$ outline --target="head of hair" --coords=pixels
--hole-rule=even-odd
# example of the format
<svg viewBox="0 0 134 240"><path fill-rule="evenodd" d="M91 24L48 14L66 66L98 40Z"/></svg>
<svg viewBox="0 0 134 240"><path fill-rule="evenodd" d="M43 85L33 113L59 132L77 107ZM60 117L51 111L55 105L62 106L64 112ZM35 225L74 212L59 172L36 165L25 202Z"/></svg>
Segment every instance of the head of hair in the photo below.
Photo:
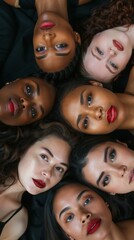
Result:
<svg viewBox="0 0 134 240"><path fill-rule="evenodd" d="M22 156L35 142L43 139L50 135L53 135L65 141L72 147L74 143L73 139L70 133L66 127L62 124L57 122L45 123L42 122L44 121L39 121L38 123L34 124L30 124L29 126L19 127L14 127L8 126L1 124L0 128L1 126L0 136L1 134L0 141L0 185L5 185L7 179L12 179L12 184L14 183L16 179L14 176L17 174L18 164L21 159Z"/></svg>

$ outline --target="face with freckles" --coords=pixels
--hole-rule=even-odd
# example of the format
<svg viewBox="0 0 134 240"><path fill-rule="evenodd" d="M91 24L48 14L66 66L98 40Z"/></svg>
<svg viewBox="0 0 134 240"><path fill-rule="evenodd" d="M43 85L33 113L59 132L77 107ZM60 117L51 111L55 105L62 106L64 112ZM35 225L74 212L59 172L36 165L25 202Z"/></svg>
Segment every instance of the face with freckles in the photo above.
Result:
<svg viewBox="0 0 134 240"><path fill-rule="evenodd" d="M71 149L70 145L65 141L53 135L49 135L43 139L39 141L38 141L31 146L21 158L18 167L18 176L20 183L23 187L25 191L27 191L31 194L35 195L43 192L46 191L51 188L55 185L60 181L67 170L68 168L68 160Z"/></svg>
<svg viewBox="0 0 134 240"><path fill-rule="evenodd" d="M60 71L64 69L70 64L74 57L75 56L76 48L77 43L80 43L80 38L79 34L74 32L71 26L67 20L56 14L51 12L46 12L41 15L38 20L35 26L33 40L35 59L39 67L45 72L56 72Z"/></svg>
<svg viewBox="0 0 134 240"><path fill-rule="evenodd" d="M45 117L51 110L54 103L56 91L54 87L46 82L46 81L40 78L34 77L26 77L28 78L18 79L14 81L0 89L0 121L8 125L16 126L29 124L34 122Z"/></svg>
<svg viewBox="0 0 134 240"><path fill-rule="evenodd" d="M126 66L131 56L132 52L132 45L130 40L127 34L127 31L121 31L117 28L113 29L109 29L101 32L95 35L92 40L88 48L87 47L87 51L83 57L83 64L86 71L89 75L90 76L99 81L103 83L106 83L112 81L112 79L116 77Z"/></svg>
<svg viewBox="0 0 134 240"><path fill-rule="evenodd" d="M65 120L75 129L81 132L89 134L103 134L111 132L118 128L122 122L125 116L124 108L120 100L117 95L107 89L104 88L99 86L87 85L83 85L74 89L65 95L61 102L61 112Z"/></svg>
<svg viewBox="0 0 134 240"><path fill-rule="evenodd" d="M90 150L86 157L86 165L83 167L82 172L84 179L96 187L108 192L115 193L125 193L130 192L134 190L134 151L128 148L125 144L114 142L106 142L97 145Z"/></svg>
<svg viewBox="0 0 134 240"><path fill-rule="evenodd" d="M87 187L81 184L73 183L74 184L69 184L60 188L56 194L54 198L53 205L53 211L57 221L65 233L68 237L68 239L75 240L88 240L92 239L99 240L105 239L109 234L112 223L111 214L106 204L100 196L91 190Z"/></svg>

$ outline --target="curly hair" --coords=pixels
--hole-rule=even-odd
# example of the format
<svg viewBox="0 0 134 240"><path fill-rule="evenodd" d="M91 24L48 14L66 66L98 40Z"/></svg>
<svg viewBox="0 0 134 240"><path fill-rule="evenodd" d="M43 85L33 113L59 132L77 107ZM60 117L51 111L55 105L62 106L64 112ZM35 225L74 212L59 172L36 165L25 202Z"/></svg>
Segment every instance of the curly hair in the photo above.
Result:
<svg viewBox="0 0 134 240"><path fill-rule="evenodd" d="M44 123L41 121L37 124L30 124L29 126L21 127L9 127L3 124L0 125L0 185L7 186L6 183L7 178L12 180L11 186L15 181L18 168L18 164L21 159L21 156L37 141L47 137L49 135L53 135L65 141L72 147L74 143L73 139L70 133L66 127L58 122Z"/></svg>

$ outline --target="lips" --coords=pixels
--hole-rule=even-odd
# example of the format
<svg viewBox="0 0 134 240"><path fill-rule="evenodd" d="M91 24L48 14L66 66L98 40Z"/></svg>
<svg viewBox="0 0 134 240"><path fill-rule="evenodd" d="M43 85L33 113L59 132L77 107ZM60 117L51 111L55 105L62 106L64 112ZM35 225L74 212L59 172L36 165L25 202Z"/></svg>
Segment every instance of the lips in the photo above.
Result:
<svg viewBox="0 0 134 240"><path fill-rule="evenodd" d="M11 99L10 97L8 104L8 108L9 112L13 115L16 115L19 110L19 106L18 102L14 99Z"/></svg>
<svg viewBox="0 0 134 240"><path fill-rule="evenodd" d="M129 180L129 184L134 181L134 169L132 169L132 171L130 173Z"/></svg>
<svg viewBox="0 0 134 240"><path fill-rule="evenodd" d="M40 29L43 30L48 30L54 27L55 25L53 22L49 21L44 21L46 22L42 22L40 26Z"/></svg>
<svg viewBox="0 0 134 240"><path fill-rule="evenodd" d="M36 187L41 188L45 188L46 187L46 183L44 181L35 179L32 179Z"/></svg>
<svg viewBox="0 0 134 240"><path fill-rule="evenodd" d="M115 107L113 106L112 106L108 109L107 114L107 119L108 123L112 123L116 120L117 116L117 111Z"/></svg>
<svg viewBox="0 0 134 240"><path fill-rule="evenodd" d="M97 230L100 226L101 222L101 219L97 218L98 219L92 219L89 223L87 227L87 235L92 234L97 231Z"/></svg>
<svg viewBox="0 0 134 240"><path fill-rule="evenodd" d="M113 40L113 44L119 51L123 51L124 49L124 48L121 43L116 40Z"/></svg>

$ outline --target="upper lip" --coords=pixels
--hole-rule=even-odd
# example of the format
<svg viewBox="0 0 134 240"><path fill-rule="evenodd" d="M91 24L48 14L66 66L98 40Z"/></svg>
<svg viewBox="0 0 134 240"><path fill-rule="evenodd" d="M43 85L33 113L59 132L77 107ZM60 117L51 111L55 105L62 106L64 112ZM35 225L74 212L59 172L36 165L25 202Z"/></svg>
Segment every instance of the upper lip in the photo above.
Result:
<svg viewBox="0 0 134 240"><path fill-rule="evenodd" d="M51 21L45 21L41 23L40 28L42 30L48 30L54 27L56 25Z"/></svg>
<svg viewBox="0 0 134 240"><path fill-rule="evenodd" d="M119 51L123 51L124 49L123 45L118 41L117 40L113 40L113 44Z"/></svg>
<svg viewBox="0 0 134 240"><path fill-rule="evenodd" d="M16 115L19 111L21 107L20 108L20 103L14 98L10 98L8 102L8 109L9 111L12 115Z"/></svg>
<svg viewBox="0 0 134 240"><path fill-rule="evenodd" d="M46 184L43 180L39 179L33 179L34 184L39 188L43 188L46 187Z"/></svg>
<svg viewBox="0 0 134 240"><path fill-rule="evenodd" d="M129 184L133 181L134 175L134 169L132 169L129 176Z"/></svg>
<svg viewBox="0 0 134 240"><path fill-rule="evenodd" d="M117 111L115 107L114 106L110 106L110 107L107 111L107 119L108 123L113 123L115 120L117 116Z"/></svg>
<svg viewBox="0 0 134 240"><path fill-rule="evenodd" d="M93 218L95 219L90 219L92 220L88 223L87 230L87 236L89 234L93 234L99 227L101 223L101 219L99 218Z"/></svg>

